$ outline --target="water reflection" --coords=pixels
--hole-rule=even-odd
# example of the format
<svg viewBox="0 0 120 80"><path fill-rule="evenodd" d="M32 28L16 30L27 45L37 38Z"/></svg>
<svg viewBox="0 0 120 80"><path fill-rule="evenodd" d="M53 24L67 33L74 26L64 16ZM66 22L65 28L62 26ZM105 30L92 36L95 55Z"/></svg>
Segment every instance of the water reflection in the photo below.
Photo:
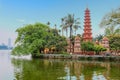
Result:
<svg viewBox="0 0 120 80"><path fill-rule="evenodd" d="M50 60L32 59L26 59L22 58L16 59L17 58L12 58L9 51L0 51L0 80L120 80L120 63L115 62L109 63L111 62L95 62L83 61L79 61L61 60Z"/></svg>
<svg viewBox="0 0 120 80"><path fill-rule="evenodd" d="M16 79L17 80L120 80L120 64L118 63L101 62L92 62L78 61L74 61L58 60L42 60L38 59L30 60L20 60L12 59L12 63L14 64L14 71Z"/></svg>
<svg viewBox="0 0 120 80"><path fill-rule="evenodd" d="M0 80L14 80L14 74L13 76L14 73L12 64L11 64L10 51L4 50L0 50Z"/></svg>

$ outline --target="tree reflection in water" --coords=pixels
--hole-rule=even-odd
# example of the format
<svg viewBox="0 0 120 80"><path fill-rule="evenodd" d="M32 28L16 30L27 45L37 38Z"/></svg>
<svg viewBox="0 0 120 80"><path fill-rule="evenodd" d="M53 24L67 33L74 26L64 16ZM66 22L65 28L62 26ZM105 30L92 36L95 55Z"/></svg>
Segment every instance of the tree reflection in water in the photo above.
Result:
<svg viewBox="0 0 120 80"><path fill-rule="evenodd" d="M61 60L44 60L38 59L28 60L24 60L12 59L12 62L14 66L14 72L16 80L58 80L56 79L61 80L112 80L110 79L115 80L119 80L120 78L119 73L120 75L120 64L118 63L102 62L93 62L77 61Z"/></svg>

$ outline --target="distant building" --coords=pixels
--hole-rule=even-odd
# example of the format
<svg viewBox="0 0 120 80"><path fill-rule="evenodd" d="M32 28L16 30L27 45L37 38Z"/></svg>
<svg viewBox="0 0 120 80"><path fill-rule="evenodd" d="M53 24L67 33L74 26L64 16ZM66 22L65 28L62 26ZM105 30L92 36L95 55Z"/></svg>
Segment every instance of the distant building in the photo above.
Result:
<svg viewBox="0 0 120 80"><path fill-rule="evenodd" d="M7 47L3 42L1 46L0 44L0 50L7 50L8 49L8 45Z"/></svg>
<svg viewBox="0 0 120 80"><path fill-rule="evenodd" d="M8 47L10 50L11 46L11 38L9 38L8 41Z"/></svg>

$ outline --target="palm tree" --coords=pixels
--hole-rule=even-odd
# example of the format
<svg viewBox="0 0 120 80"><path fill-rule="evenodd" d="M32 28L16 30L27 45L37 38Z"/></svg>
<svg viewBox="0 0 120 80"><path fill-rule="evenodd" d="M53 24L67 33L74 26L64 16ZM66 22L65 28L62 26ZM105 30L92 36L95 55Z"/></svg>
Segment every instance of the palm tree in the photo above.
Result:
<svg viewBox="0 0 120 80"><path fill-rule="evenodd" d="M117 28L116 30L115 26L111 26L106 28L105 29L105 35L108 36L120 35L120 28Z"/></svg>
<svg viewBox="0 0 120 80"><path fill-rule="evenodd" d="M49 20L47 23L48 27L50 24Z"/></svg>
<svg viewBox="0 0 120 80"><path fill-rule="evenodd" d="M61 18L62 25L61 23L60 27L62 27L62 35L63 37L63 32L64 28L63 30L63 24L64 18Z"/></svg>
<svg viewBox="0 0 120 80"><path fill-rule="evenodd" d="M56 24L54 25L55 29L57 29L57 25Z"/></svg>
<svg viewBox="0 0 120 80"><path fill-rule="evenodd" d="M79 18L75 19L74 17L74 13L73 15L69 14L67 15L69 16L65 17L65 21L66 25L70 30L70 39L72 37L73 33L73 28L78 29L80 23L79 20L78 22Z"/></svg>
<svg viewBox="0 0 120 80"><path fill-rule="evenodd" d="M64 28L65 26L67 30L68 27L70 30L70 45L71 43L71 41L73 33L73 29L75 26L78 27L80 23L78 20L80 18L75 19L74 17L74 13L73 15L69 14L64 18ZM70 46L70 53L71 51L71 45Z"/></svg>
<svg viewBox="0 0 120 80"><path fill-rule="evenodd" d="M92 40L97 41L95 40L101 41L103 38L105 36L100 34L98 35Z"/></svg>
<svg viewBox="0 0 120 80"><path fill-rule="evenodd" d="M54 30L59 34L60 34L61 30L58 29L56 23L54 26Z"/></svg>
<svg viewBox="0 0 120 80"><path fill-rule="evenodd" d="M62 23L60 26L61 28L62 26L62 37L63 35L64 30L66 33L66 37L68 37L68 27L65 22L65 20L64 22L65 18L63 18L61 19Z"/></svg>
<svg viewBox="0 0 120 80"><path fill-rule="evenodd" d="M120 25L119 27L120 23L120 8L117 9L112 11L104 16L100 24L101 29L102 28L105 28L105 35L114 35L112 36L120 34Z"/></svg>
<svg viewBox="0 0 120 80"><path fill-rule="evenodd" d="M82 27L76 25L74 26L73 27L75 31L75 35L76 35L76 31L79 30L77 29Z"/></svg>

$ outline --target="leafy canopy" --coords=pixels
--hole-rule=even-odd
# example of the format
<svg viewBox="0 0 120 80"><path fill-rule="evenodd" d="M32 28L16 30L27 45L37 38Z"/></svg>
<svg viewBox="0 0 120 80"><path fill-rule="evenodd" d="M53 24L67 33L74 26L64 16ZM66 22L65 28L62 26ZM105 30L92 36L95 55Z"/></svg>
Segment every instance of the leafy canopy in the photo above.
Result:
<svg viewBox="0 0 120 80"><path fill-rule="evenodd" d="M82 42L81 45L81 49L84 51L94 51L94 44L91 42Z"/></svg>
<svg viewBox="0 0 120 80"><path fill-rule="evenodd" d="M111 35L118 35L119 34L120 36L120 8L117 9L112 11L105 15L102 20L100 24L100 27L105 28L105 34L106 36Z"/></svg>
<svg viewBox="0 0 120 80"><path fill-rule="evenodd" d="M25 26L17 29L16 31L18 34L17 38L15 42L16 46L13 50L13 52L12 50L13 54L36 54L43 53L44 49L47 48L51 49L53 47L59 51L62 50L64 50L64 48L67 44L65 38L66 37L62 37L57 33L59 32L55 29L52 29L48 26L44 24L40 23L35 23L37 24L32 24L34 25L30 24Z"/></svg>
<svg viewBox="0 0 120 80"><path fill-rule="evenodd" d="M94 44L95 43L89 42L83 42L82 41L81 46L82 51L95 51L97 55L98 53L99 55L99 52L108 50L102 46Z"/></svg>
<svg viewBox="0 0 120 80"><path fill-rule="evenodd" d="M111 36L110 39L109 44L110 42L110 49L113 50L120 50L120 35L115 35L117 36Z"/></svg>

